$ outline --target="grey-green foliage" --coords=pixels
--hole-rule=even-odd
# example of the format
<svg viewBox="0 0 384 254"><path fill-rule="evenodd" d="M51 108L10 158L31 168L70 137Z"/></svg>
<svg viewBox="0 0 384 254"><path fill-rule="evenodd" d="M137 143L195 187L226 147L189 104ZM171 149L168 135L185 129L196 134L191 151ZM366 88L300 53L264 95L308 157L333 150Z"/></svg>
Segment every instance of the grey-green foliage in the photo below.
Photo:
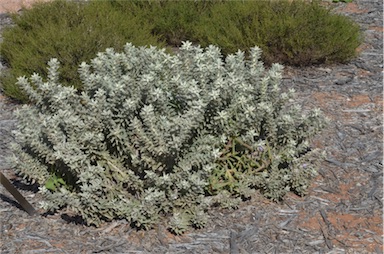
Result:
<svg viewBox="0 0 384 254"><path fill-rule="evenodd" d="M273 149L276 160L254 180L253 185L264 188L269 196L287 189L287 185L279 186L278 178L287 177L278 172L282 162L298 161L301 153L308 147L307 140L322 127L321 117L315 110L307 116L301 114L299 106L288 106L294 94L292 90L286 93L280 92L282 66L276 63L267 72L259 60L261 52L257 47L251 49L249 60L242 52L223 58L218 47L210 46L204 49L186 41L175 56L153 47L136 47L128 43L121 54L111 49L97 55L90 64L82 63L78 71L84 87L82 92L70 87L60 85L58 81L59 62L54 58L49 62L48 77L46 81L36 74L18 79L18 83L28 95L33 104L23 106L17 113L18 127L15 132L14 159L15 169L26 178L39 183L46 200L42 204L45 209L56 210L66 206L82 216L90 224L98 225L104 220L124 218L138 227L149 228L165 215L173 215L168 224L175 233L182 233L190 226L203 227L207 220L206 210L214 203L227 204L231 194L224 188L214 197L207 194L214 171L218 169L217 162L223 153L222 149L234 136L256 149L267 142ZM295 169L300 177L296 179L289 173L291 184L306 188L307 182L295 181L313 173L299 168ZM244 189L252 187L248 180ZM283 172L289 171L291 167L286 167Z"/></svg>

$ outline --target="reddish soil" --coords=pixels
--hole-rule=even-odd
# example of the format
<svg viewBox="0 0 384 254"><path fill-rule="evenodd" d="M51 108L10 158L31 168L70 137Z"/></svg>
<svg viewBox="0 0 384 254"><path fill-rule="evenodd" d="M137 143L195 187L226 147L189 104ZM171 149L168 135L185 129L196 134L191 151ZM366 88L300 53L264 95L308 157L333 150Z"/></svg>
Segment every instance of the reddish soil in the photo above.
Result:
<svg viewBox="0 0 384 254"><path fill-rule="evenodd" d="M330 244L334 246L346 245L352 247L363 246L367 253L374 253L378 245L382 247L382 239L377 237L377 235L383 235L382 220L382 213L377 212L364 214L351 211L345 213L334 210L330 210L324 211L326 218L321 215L319 211L314 214L310 214L306 211L302 210L299 215L297 227L313 231L323 231L323 234L330 239ZM328 118L341 121L352 122L357 112L373 112L383 115L383 99L382 94L372 98L366 94L360 94L349 97L336 93L318 92L312 94L311 99L315 101L317 106L321 108ZM318 191L325 179L319 175L313 182L310 188L309 194L317 197L327 202L331 202L337 204L350 204L361 198L360 187L369 184L369 179L364 179L359 171L355 170L348 170L333 176L337 179L332 187L336 191L332 192L327 191L321 192ZM318 140L314 145L320 148L325 147L325 140ZM334 111L335 108L340 108L339 112ZM361 75L369 75L369 73L361 73Z"/></svg>

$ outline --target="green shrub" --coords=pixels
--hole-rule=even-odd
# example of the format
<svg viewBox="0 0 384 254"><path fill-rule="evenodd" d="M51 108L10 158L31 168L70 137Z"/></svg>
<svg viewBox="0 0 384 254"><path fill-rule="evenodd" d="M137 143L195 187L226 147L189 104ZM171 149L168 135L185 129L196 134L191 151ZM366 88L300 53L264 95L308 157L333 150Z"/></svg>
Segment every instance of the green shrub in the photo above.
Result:
<svg viewBox="0 0 384 254"><path fill-rule="evenodd" d="M52 59L49 64L47 81L35 73L28 80L25 76L18 79L18 84L34 104L24 105L16 114L18 126L14 133L17 142L12 146L15 154L12 158L15 170L26 178L41 184L40 192L46 197L42 208L53 210L67 207L83 217L90 224L99 225L101 221L124 217L139 228L149 228L163 217L173 216L168 221L169 228L179 235L191 226L203 227L208 219L206 212L212 205L235 206L241 198L248 197L255 188L261 188L265 196L280 200L289 189L303 195L315 171L313 163L314 152L309 152L308 140L324 126L324 119L318 110L303 112L299 106L291 104L295 91L281 92L280 87L282 66L276 63L266 72L260 59L261 50L256 47L251 49L249 59L245 60L243 51L223 58L218 48L213 46L203 49L185 42L177 55L166 54L165 49L137 47L127 43L122 53L116 53L112 48L98 54L91 64L82 63L79 70L83 92L60 84L58 59ZM234 158L239 165L232 164Z"/></svg>
<svg viewBox="0 0 384 254"><path fill-rule="evenodd" d="M222 48L224 55L235 52L239 49L245 51L257 44L264 50L263 60L268 64L278 62L293 65L306 65L322 63L344 62L355 56L356 50L360 43L359 27L347 18L333 14L328 10L318 5L316 1L309 3L296 0L291 3L287 1L226 1L222 0L204 1L179 1L161 0L157 1L123 0L107 0L105 1L91 1L81 4L69 1L56 1L36 5L30 10L25 10L21 16L13 15L16 25L6 30L3 34L4 41L1 46L0 53L10 68L10 72L1 77L2 88L7 95L22 101L26 101L26 96L15 84L17 77L35 72L46 75L45 65L50 58L57 57L62 64L60 80L64 84L80 88L81 84L76 75L76 66L83 61L88 61L98 52L110 46L120 50L127 41L138 45L150 45L165 46L165 41L168 47L180 46L182 40L186 40L205 46L212 44Z"/></svg>
<svg viewBox="0 0 384 254"><path fill-rule="evenodd" d="M210 10L209 14L201 18L199 25L196 29L197 39L203 46L211 44L218 45L222 48L224 53L235 53L238 49L245 50L254 45L260 46L264 52L263 60L267 63L277 62L300 66L323 63L345 62L355 56L357 48L361 42L359 26L345 17L331 13L329 9L324 8L315 1L309 3L297 0L290 2L286 1L228 1L214 5Z"/></svg>
<svg viewBox="0 0 384 254"><path fill-rule="evenodd" d="M153 31L156 35L160 36L171 46L177 47L181 46L182 42L186 40L197 42L194 38L195 36L194 32L197 26L199 25L200 17L204 15L214 3L214 1L164 1L164 0L152 8L151 14L148 18L155 24Z"/></svg>
<svg viewBox="0 0 384 254"><path fill-rule="evenodd" d="M15 84L17 76L31 75L35 72L46 77L46 65L49 60L54 57L58 58L62 65L60 80L63 84L81 88L81 83L77 74L78 65L83 61L88 61L96 56L96 53L108 47L113 47L117 49L122 49L126 42L130 41L136 45L165 45L156 37L151 34L153 26L131 12L123 13L111 7L111 1L92 1L86 4L79 4L75 2L63 1L52 1L54 2L36 4L32 9L24 11L22 15L13 15L14 26L7 29L3 32L4 41L1 46L0 54L10 68L10 72L1 79L2 87L7 95L22 101L26 101L26 96Z"/></svg>

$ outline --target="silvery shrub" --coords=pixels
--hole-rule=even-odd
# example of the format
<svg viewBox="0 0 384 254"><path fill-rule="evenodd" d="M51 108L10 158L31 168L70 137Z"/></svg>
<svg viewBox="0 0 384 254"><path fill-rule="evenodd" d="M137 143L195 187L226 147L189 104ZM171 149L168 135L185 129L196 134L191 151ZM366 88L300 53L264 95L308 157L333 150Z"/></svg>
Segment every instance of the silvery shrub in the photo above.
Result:
<svg viewBox="0 0 384 254"><path fill-rule="evenodd" d="M125 47L124 52L116 52L111 48L97 55L90 64L82 63L78 71L83 84L81 90L59 84L59 62L55 59L50 59L48 79L44 81L38 74L18 78L18 85L26 92L33 103L24 106L15 113L18 121L12 159L16 171L26 179L39 184L39 190L44 196L42 208L53 211L66 207L82 217L88 224L99 225L104 221L116 219L125 219L137 227L147 229L164 219L174 233L182 233L191 226L204 227L208 218L207 211L214 204L224 204L248 195L255 188L260 189L264 195L276 200L281 198L286 192L292 190L300 194L304 193L315 173L314 155L309 147L309 139L324 127L325 121L318 108L304 113L300 106L293 103L294 90L281 91L282 65L275 64L267 71L260 60L261 50L257 47L251 48L248 55L241 51L223 58L218 47L210 46L204 49L185 41L176 55L154 47L136 47L129 43ZM232 151L225 148L236 140L248 148L240 152L248 166L237 178L237 188L223 188L228 179L229 167L222 158Z"/></svg>

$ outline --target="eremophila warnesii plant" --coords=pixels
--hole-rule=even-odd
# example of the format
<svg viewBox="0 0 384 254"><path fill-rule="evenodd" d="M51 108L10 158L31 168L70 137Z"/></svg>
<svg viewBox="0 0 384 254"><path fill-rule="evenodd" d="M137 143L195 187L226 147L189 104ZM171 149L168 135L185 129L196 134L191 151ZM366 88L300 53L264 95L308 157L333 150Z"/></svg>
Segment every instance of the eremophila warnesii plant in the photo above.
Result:
<svg viewBox="0 0 384 254"><path fill-rule="evenodd" d="M274 64L269 70L265 70L260 59L261 50L257 47L251 48L248 57L241 51L223 58L218 47L210 46L204 49L185 41L177 54L167 54L165 50L152 47L136 47L128 43L123 52L119 53L110 48L93 59L90 64L82 63L79 69L83 90L60 85L58 81L59 62L54 58L49 62L48 77L45 82L37 73L28 78L20 76L18 83L33 102L17 111L18 127L14 133L16 140L13 159L15 169L27 179L40 183L40 191L45 197L42 207L49 210L55 210L66 207L82 216L86 222L97 226L103 221L123 218L140 228L149 228L163 218L167 219L169 228L176 233L182 233L190 226L203 227L207 221L207 211L211 205L235 206L242 197L249 196L254 189L260 189L266 196L276 200L282 198L289 190L303 194L316 171L313 162L316 157L309 148L309 141L324 125L324 119L317 108L304 114L299 106L293 103L294 91L281 92L280 88L282 65Z"/></svg>

